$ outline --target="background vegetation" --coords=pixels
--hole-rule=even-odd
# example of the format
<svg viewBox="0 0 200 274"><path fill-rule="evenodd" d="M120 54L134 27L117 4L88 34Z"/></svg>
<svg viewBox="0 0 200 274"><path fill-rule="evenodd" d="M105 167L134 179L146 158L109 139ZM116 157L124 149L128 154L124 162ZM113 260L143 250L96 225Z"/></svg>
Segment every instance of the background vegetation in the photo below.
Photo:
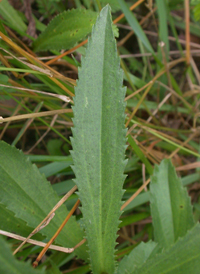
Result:
<svg viewBox="0 0 200 274"><path fill-rule="evenodd" d="M99 12L108 2L112 9L113 28L117 41L118 52L121 58L121 67L124 72L124 83L127 87L126 99L126 112L127 142L126 156L128 162L124 172L127 176L124 185L126 191L123 196L124 205L118 232L117 259L120 260L142 241L146 242L154 238L149 202L150 197L148 184L155 165L160 163L163 159L170 159L182 181L183 185L187 187L193 206L194 221L199 221L200 211L199 186L200 178L199 146L200 126L199 121L200 87L199 60L200 48L199 1L149 1L140 0L126 3L122 0L72 1L47 0L39 1L12 1L2 0L0 4L0 34L1 38L0 45L0 97L0 114L3 118L0 125L0 139L22 150L39 169L51 183L55 192L61 197L74 186L74 173L70 166L73 162L69 152L72 148L70 140L73 114L72 110L74 91L82 54L84 57L88 38ZM90 266L80 259L75 259L75 253L68 254L58 251L48 251L38 268L46 268L49 273L87 273ZM0 206L2 212L0 229L27 237L34 227L31 216L26 226L23 221L23 212L15 212L11 203L6 209L3 202ZM41 195L39 202L37 194L33 199L33 209L41 202L41 208L38 207L38 214L43 209L45 218L49 211L42 203L46 192L41 186L39 172L37 177L26 164L26 157L23 161L19 157L19 163L26 168L31 184L35 184ZM21 261L35 260L41 248L27 243L16 255ZM60 211L58 219L53 219L55 226L66 217L66 208L70 211L78 198L74 193L65 203L65 208ZM68 235L65 230L56 243L62 245ZM1 160L12 164L13 151ZM52 209L57 201L50 190L49 198ZM14 250L19 244L18 240L8 239ZM81 220L81 213L78 208L75 213L76 220ZM45 233L49 239L53 236L47 225ZM10 199L18 199L18 189ZM42 240L43 236L39 234L35 239ZM71 223L71 230L77 230ZM17 167L11 164L12 170Z"/></svg>

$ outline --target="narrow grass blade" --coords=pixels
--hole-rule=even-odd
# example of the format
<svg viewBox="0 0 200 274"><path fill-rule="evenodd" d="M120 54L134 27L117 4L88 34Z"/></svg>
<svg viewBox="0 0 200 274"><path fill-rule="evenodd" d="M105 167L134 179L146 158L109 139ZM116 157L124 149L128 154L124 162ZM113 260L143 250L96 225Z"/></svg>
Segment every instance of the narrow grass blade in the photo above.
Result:
<svg viewBox="0 0 200 274"><path fill-rule="evenodd" d="M124 0L118 0L118 2L129 24L138 37L142 42L148 51L154 54L154 51L147 37L142 28L139 24L137 20L133 14L129 9L127 5Z"/></svg>
<svg viewBox="0 0 200 274"><path fill-rule="evenodd" d="M160 1L161 0L156 0L157 7L158 7L159 25L159 35L160 41L164 42L165 43L165 47L166 51L165 50L166 56L167 61L168 59L169 47L168 32L167 17L168 13L168 9L167 5L166 0Z"/></svg>
<svg viewBox="0 0 200 274"><path fill-rule="evenodd" d="M54 175L61 172L69 167L70 167L71 163L72 165L72 160L71 162L69 161L63 162L63 161L61 162L56 162L50 163L44 166L39 169L42 174L45 174L46 178L50 176Z"/></svg>
<svg viewBox="0 0 200 274"><path fill-rule="evenodd" d="M18 13L9 2L8 0L2 0L4 1L0 1L0 13L3 18L12 25L18 30L22 32L26 32L27 28L26 24L25 24L21 18Z"/></svg>
<svg viewBox="0 0 200 274"><path fill-rule="evenodd" d="M122 72L119 67L119 58L117 54L116 44L112 29L112 22L110 12L110 8L107 6L102 9L92 33L92 37L89 41L86 57L82 61L82 67L79 71L79 80L75 91L74 106L74 123L72 144L73 146L72 156L74 161L74 170L76 177L76 182L82 204L83 220L90 252L90 257L93 273L98 274L106 273L113 274L115 268L114 253L116 237L119 221L122 192L122 185L126 175L123 175L125 164L124 156L125 152L125 136L126 132L124 124L125 118L125 104L124 102L125 90L122 86L123 77Z"/></svg>
<svg viewBox="0 0 200 274"><path fill-rule="evenodd" d="M69 162L69 165L73 164L72 163L72 157L70 156L62 156L46 155L28 155L29 159L33 162Z"/></svg>
<svg viewBox="0 0 200 274"><path fill-rule="evenodd" d="M131 146L136 154L145 165L145 166L151 176L153 173L153 168L149 161L148 160L137 145L135 141L131 136L129 133L128 137L128 141Z"/></svg>

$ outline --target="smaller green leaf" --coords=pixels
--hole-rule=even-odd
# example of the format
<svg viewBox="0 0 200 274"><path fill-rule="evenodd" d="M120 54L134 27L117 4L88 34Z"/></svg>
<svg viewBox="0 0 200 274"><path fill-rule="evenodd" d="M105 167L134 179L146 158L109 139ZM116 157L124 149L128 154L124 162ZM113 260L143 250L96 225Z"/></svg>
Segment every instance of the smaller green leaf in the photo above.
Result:
<svg viewBox="0 0 200 274"><path fill-rule="evenodd" d="M95 22L97 17L97 13L90 10L77 9L73 10L65 11L54 18L49 24L45 30L33 43L33 47L35 51L46 50L50 50L48 49L55 50L68 49L74 46L78 41L82 40L85 36L91 32L92 26Z"/></svg>
<svg viewBox="0 0 200 274"><path fill-rule="evenodd" d="M170 160L166 159L161 162L160 166L155 166L154 170L154 174L151 179L150 190L150 194L151 210L153 222L155 239L161 246L166 248L173 244L179 237L183 237L189 229L190 229L194 226L194 222L191 204L187 191L182 185L181 180L177 176L174 168Z"/></svg>
<svg viewBox="0 0 200 274"><path fill-rule="evenodd" d="M134 208L143 204L149 202L150 198L150 195L148 190L147 192L143 192L138 195L132 202L125 207L124 211L128 211L133 209ZM183 186L186 186L199 180L200 180L200 173L195 173L193 174L188 175L184 177L183 177L181 181L182 181Z"/></svg>
<svg viewBox="0 0 200 274"><path fill-rule="evenodd" d="M45 273L44 270L40 269L41 270L36 270L32 268L29 262L25 262L17 261L13 256L9 247L9 246L3 238L1 235L0 240L0 273L5 274L28 274L26 273L33 274L43 274Z"/></svg>
<svg viewBox="0 0 200 274"><path fill-rule="evenodd" d="M143 265L143 264L149 257L156 246L157 244L154 242L151 241L147 243L142 242L136 247L131 251L129 255L124 257L120 262L118 267L117 274L126 274L133 273L134 270L135 272L135 269Z"/></svg>
<svg viewBox="0 0 200 274"><path fill-rule="evenodd" d="M17 29L22 32L26 32L27 28L27 27L23 21L22 20L17 11L12 7L8 1L9 0L4 0L0 2L0 13L2 17Z"/></svg>
<svg viewBox="0 0 200 274"><path fill-rule="evenodd" d="M198 224L189 231L188 232L185 237L180 239L173 245L168 249L162 253L156 255L150 259L146 261L143 266L136 270L131 272L131 274L199 274L200 264L200 224Z"/></svg>

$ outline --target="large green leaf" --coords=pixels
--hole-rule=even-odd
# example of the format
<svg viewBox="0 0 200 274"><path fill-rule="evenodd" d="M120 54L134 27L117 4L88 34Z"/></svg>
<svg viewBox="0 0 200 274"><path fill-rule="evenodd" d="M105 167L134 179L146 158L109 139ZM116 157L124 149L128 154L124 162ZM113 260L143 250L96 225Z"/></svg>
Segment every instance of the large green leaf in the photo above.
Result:
<svg viewBox="0 0 200 274"><path fill-rule="evenodd" d="M36 166L31 164L31 163L23 153L5 143L1 141L0 146L0 202L6 206L10 210L15 213L16 217L25 221L30 227L35 228L46 216L59 200L57 195L52 188L50 184L42 174L39 171ZM73 247L80 241L83 239L83 233L75 219L72 217L57 238L57 243L66 247ZM61 206L56 212L55 216L51 221L41 232L50 239L52 237L67 215L68 212L65 206ZM84 259L88 258L85 251L85 245L76 250L78 255Z"/></svg>
<svg viewBox="0 0 200 274"><path fill-rule="evenodd" d="M130 273L133 274L199 274L200 264L200 224L198 224L189 231L188 232L185 237L180 239L172 246L167 250L146 261L142 267Z"/></svg>
<svg viewBox="0 0 200 274"><path fill-rule="evenodd" d="M109 5L102 9L92 33L92 37L89 41L86 57L82 59L82 67L79 71L79 80L75 89L74 108L74 123L72 144L73 146L72 156L74 161L74 171L76 176L76 180L82 205L83 219L90 252L90 256L93 273L114 273L115 266L114 257L114 252L117 229L119 222L121 199L123 193L122 188L123 182L125 178L123 174L125 163L124 157L125 151L125 136L126 132L124 124L125 118L125 104L124 102L125 90L122 86L123 77L121 69L119 67L119 58L117 55L116 43L113 35L112 24Z"/></svg>
<svg viewBox="0 0 200 274"><path fill-rule="evenodd" d="M155 166L154 170L154 174L151 179L150 190L150 194L151 212L153 221L154 233L155 241L159 243L163 247L167 247L172 245L179 237L183 237L189 229L190 229L194 226L194 222L190 200L186 189L182 185L181 180L177 176L174 168L170 160L165 159L161 162L160 166Z"/></svg>
<svg viewBox="0 0 200 274"><path fill-rule="evenodd" d="M13 256L9 247L9 246L3 238L4 237L0 236L0 273L3 274L28 274L26 273L33 274L43 274L45 273L44 270L36 270L32 268L29 262L21 262L16 260Z"/></svg>
<svg viewBox="0 0 200 274"><path fill-rule="evenodd" d="M77 9L73 10L65 11L57 16L51 21L47 27L34 42L33 45L35 51L46 50L50 50L48 49L55 50L68 49L72 47L79 41L85 37L85 36L91 32L92 26L94 24L97 17L97 13L90 10Z"/></svg>
<svg viewBox="0 0 200 274"><path fill-rule="evenodd" d="M151 242L145 243L141 242L137 247L133 249L129 255L124 257L120 262L117 270L117 274L126 274L133 273L133 271L144 264L144 263L149 257L156 246L157 245L155 242L149 241Z"/></svg>

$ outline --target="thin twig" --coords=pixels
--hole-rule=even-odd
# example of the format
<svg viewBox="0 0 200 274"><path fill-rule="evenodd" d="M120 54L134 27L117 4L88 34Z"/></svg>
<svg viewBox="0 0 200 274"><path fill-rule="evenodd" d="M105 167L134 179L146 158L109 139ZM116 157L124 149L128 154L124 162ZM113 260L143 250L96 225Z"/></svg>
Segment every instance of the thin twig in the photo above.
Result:
<svg viewBox="0 0 200 274"><path fill-rule="evenodd" d="M57 94L55 94L43 91L40 91L32 89L18 87L1 84L0 85L2 87L10 88L12 89L14 88L16 90L28 91L34 93L43 94L49 96L55 97L60 99L61 100L65 102L73 102L68 96Z"/></svg>
<svg viewBox="0 0 200 274"><path fill-rule="evenodd" d="M185 147L183 146L187 145L187 143L195 137L198 133L198 131L197 131L192 134L191 135L189 138L182 143L181 142L181 146ZM170 160L175 155L182 149L179 147L173 151L168 157Z"/></svg>
<svg viewBox="0 0 200 274"><path fill-rule="evenodd" d="M129 205L131 201L132 203L132 201L135 197L139 195L140 192L144 189L145 189L145 187L149 184L150 180L149 178L134 194L121 206L121 210L123 210L127 205L128 207L128 203Z"/></svg>
<svg viewBox="0 0 200 274"><path fill-rule="evenodd" d="M72 253L74 251L75 247L73 248L68 248L62 247L55 245L51 245L50 244L49 249L55 250L66 253ZM0 234L14 239L22 241L26 240L26 238L6 231L0 230ZM31 244L43 247L47 246L46 245L46 243L40 241L29 239L28 238L27 243L31 243Z"/></svg>
<svg viewBox="0 0 200 274"><path fill-rule="evenodd" d="M135 92L126 97L125 100L126 101L133 97L138 93L147 87L151 85L161 76L166 72L166 69L164 68L159 72L158 71L157 75L155 75L155 77L144 86ZM168 64L168 69L170 69L177 65L177 64L185 61L185 58L180 58L178 59L173 61L169 63Z"/></svg>
<svg viewBox="0 0 200 274"><path fill-rule="evenodd" d="M151 53L146 52L148 53L144 53L128 54L124 54L120 55L121 60L122 59L129 58L146 57L150 57L154 55ZM193 55L198 56L200 55L200 50L198 49L194 50L192 50L189 52ZM169 51L169 55L181 55L183 54L179 52L181 51L176 50L174 51ZM186 53L186 50L183 50L183 53ZM157 52L155 52L155 55L157 55Z"/></svg>

